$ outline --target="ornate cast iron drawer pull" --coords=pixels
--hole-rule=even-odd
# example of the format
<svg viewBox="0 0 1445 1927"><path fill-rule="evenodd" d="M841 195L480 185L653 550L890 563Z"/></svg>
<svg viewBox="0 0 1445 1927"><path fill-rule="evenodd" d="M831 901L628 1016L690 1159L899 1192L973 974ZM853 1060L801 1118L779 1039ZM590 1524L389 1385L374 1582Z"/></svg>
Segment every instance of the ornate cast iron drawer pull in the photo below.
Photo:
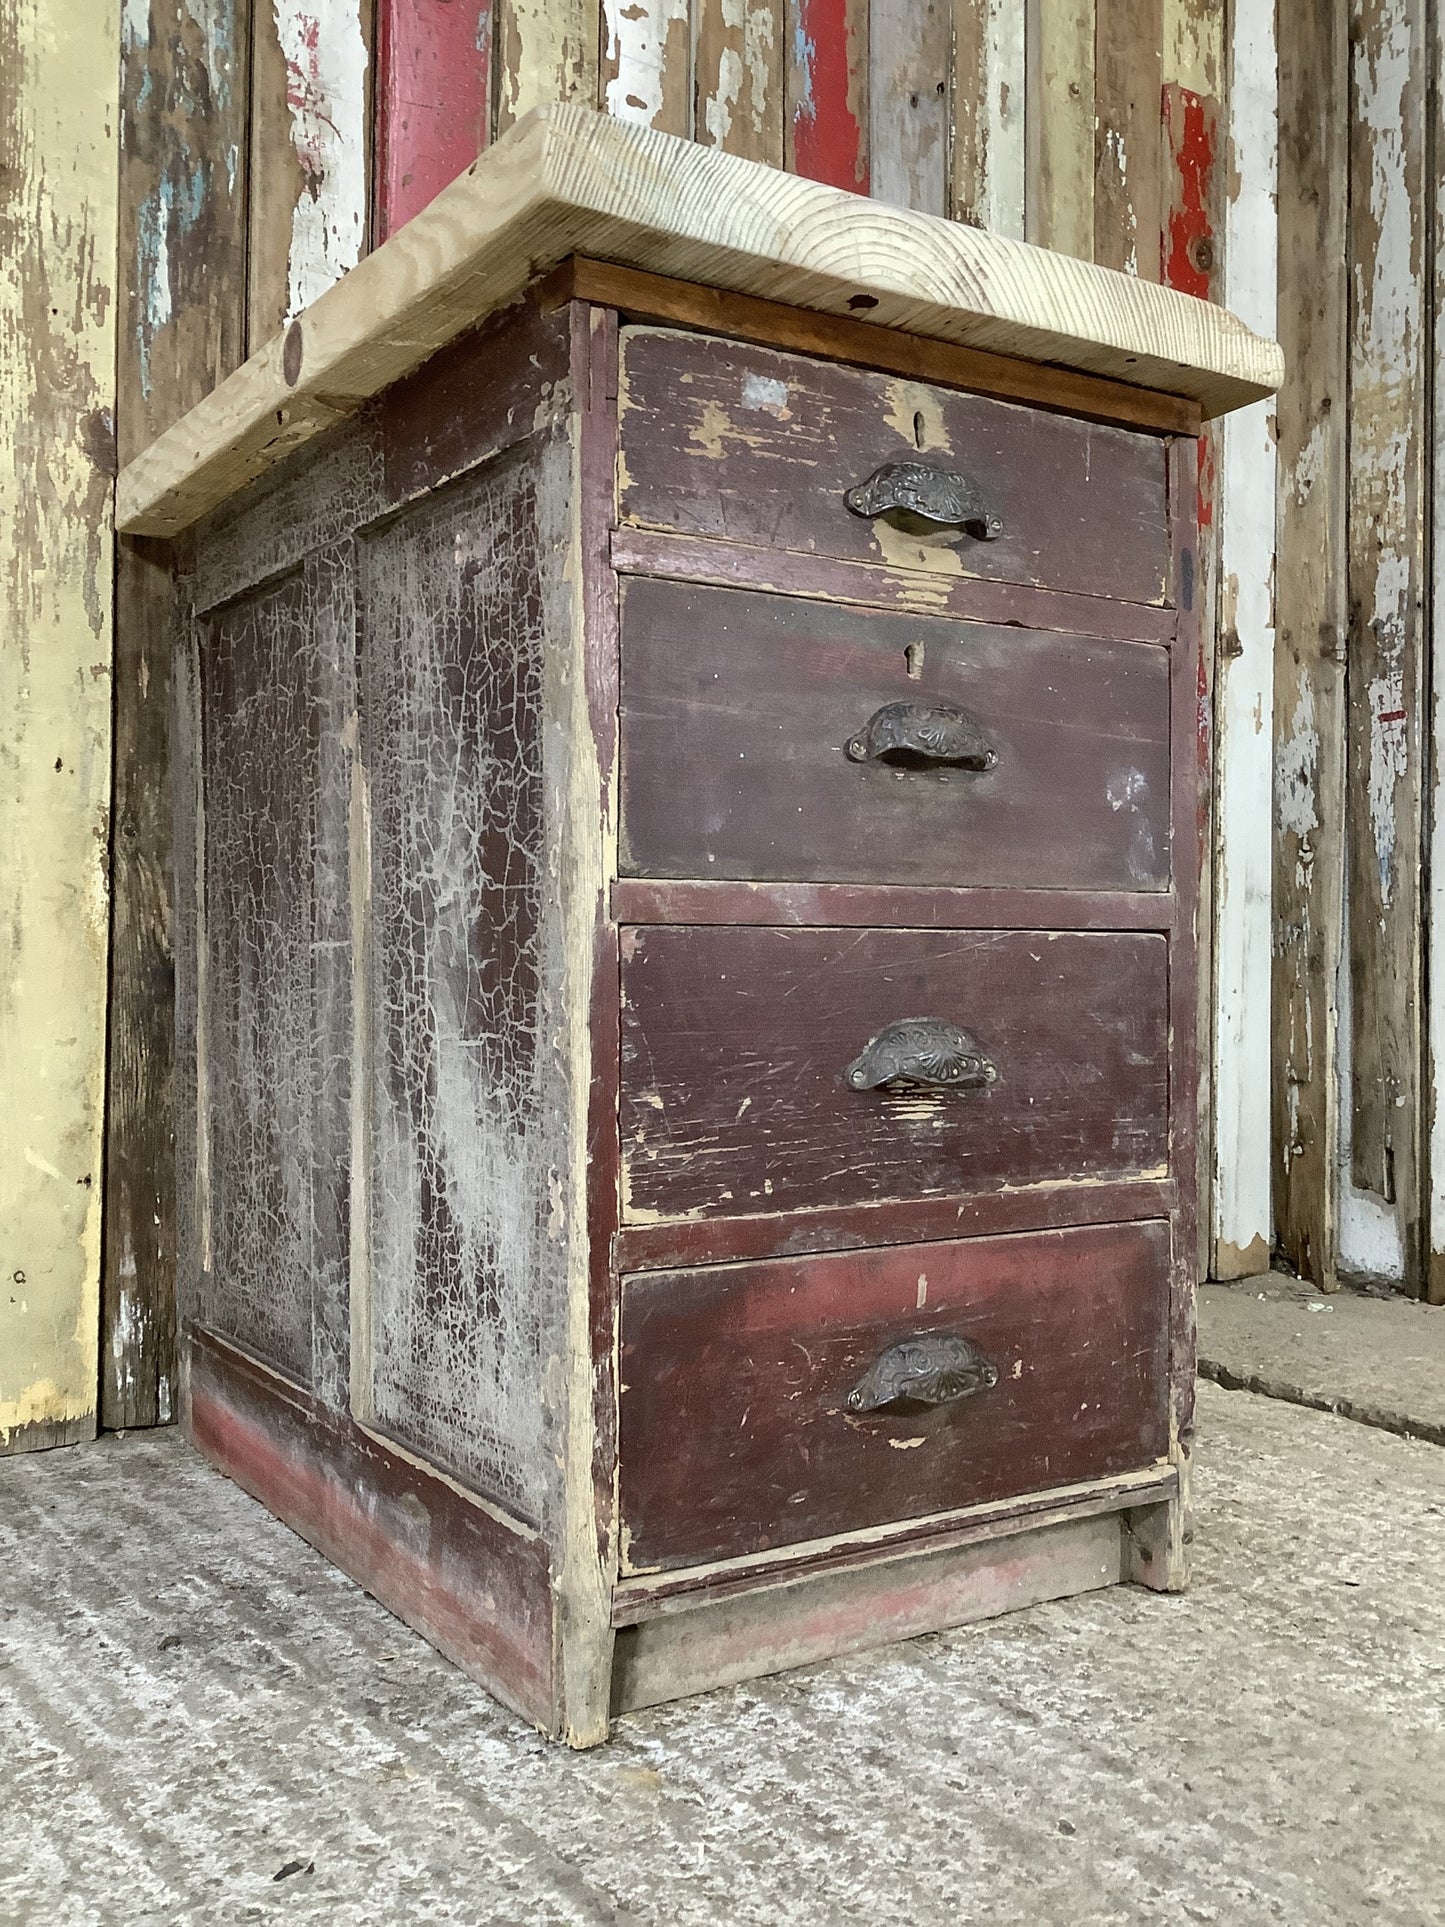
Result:
<svg viewBox="0 0 1445 1927"><path fill-rule="evenodd" d="M998 1371L969 1340L955 1333L935 1333L903 1340L881 1353L846 1396L845 1407L849 1413L869 1413L890 1406L938 1406L991 1388L997 1383Z"/></svg>
<svg viewBox="0 0 1445 1927"><path fill-rule="evenodd" d="M867 519L899 511L940 527L956 527L984 541L997 539L1003 528L1002 518L990 511L976 485L964 474L925 462L904 460L884 463L864 481L846 490L844 500L850 512Z"/></svg>
<svg viewBox="0 0 1445 1927"><path fill-rule="evenodd" d="M950 704L928 704L897 701L881 706L861 729L846 741L846 754L853 760L950 765L981 772L994 768L998 758L979 722L965 711Z"/></svg>
<svg viewBox="0 0 1445 1927"><path fill-rule="evenodd" d="M912 1018L896 1021L874 1036L843 1074L847 1085L856 1090L883 1088L982 1089L997 1082L998 1070L974 1037L960 1027L940 1019Z"/></svg>

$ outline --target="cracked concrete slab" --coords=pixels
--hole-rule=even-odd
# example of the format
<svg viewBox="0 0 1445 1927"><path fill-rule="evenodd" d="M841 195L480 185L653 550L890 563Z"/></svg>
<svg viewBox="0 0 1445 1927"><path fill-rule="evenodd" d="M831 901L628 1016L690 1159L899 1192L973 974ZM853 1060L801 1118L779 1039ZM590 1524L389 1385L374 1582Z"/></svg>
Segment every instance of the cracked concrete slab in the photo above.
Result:
<svg viewBox="0 0 1445 1927"><path fill-rule="evenodd" d="M1200 1372L1231 1389L1246 1389L1349 1416L1368 1424L1445 1444L1445 1307L1430 1307L1398 1294L1383 1297L1350 1290L1327 1296L1294 1277L1271 1273L1235 1283L1206 1285L1200 1288L1198 1308Z"/></svg>
<svg viewBox="0 0 1445 1927"><path fill-rule="evenodd" d="M386 1927L403 1923L645 1923L647 1927L826 1927L867 1918L1070 1927L1287 1922L1293 1927L1425 1927L1445 1921L1445 1661L1440 1630L1445 1561L1445 1451L1206 1383L1201 1387L1197 1585L1178 1600L1122 1588L624 1718L610 1747L579 1757L545 1744L168 1433L0 1463L0 1921L8 1927L207 1927L252 1921Z"/></svg>

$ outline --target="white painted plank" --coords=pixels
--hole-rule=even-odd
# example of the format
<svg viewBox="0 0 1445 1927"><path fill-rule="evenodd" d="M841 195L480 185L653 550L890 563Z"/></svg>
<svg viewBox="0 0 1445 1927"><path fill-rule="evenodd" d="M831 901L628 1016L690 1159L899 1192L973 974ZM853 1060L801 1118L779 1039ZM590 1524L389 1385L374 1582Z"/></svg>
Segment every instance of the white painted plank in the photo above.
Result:
<svg viewBox="0 0 1445 1927"><path fill-rule="evenodd" d="M1231 1278L1267 1269L1270 1249L1271 835L1274 647L1273 585L1276 461L1269 403L1258 403L1229 418L1223 429L1220 660L1216 680L1215 1008L1214 1015L1215 1161L1213 1249L1215 1275ZM1254 328L1273 335L1276 316L1277 251L1276 182L1277 74L1272 8L1260 6L1235 10L1229 89L1234 183L1226 212L1225 293L1227 305Z"/></svg>
<svg viewBox="0 0 1445 1927"><path fill-rule="evenodd" d="M276 31L286 69L290 139L300 173L300 187L291 216L286 316L289 322L361 259L366 243L368 196L368 58L359 0L272 0Z"/></svg>
<svg viewBox="0 0 1445 1927"><path fill-rule="evenodd" d="M966 208L956 206L954 210L994 233L1022 240L1025 236L1026 108L1027 81L1025 60L1026 0L966 0L978 12L978 71L974 77L959 74L957 85L963 86L972 77L977 86L975 179L961 184L968 199Z"/></svg>
<svg viewBox="0 0 1445 1927"><path fill-rule="evenodd" d="M1431 739L1433 780L1428 803L1428 895L1426 905L1427 1004L1426 1029L1427 1176L1426 1181L1426 1294L1433 1303L1445 1302L1445 193L1434 183L1433 284L1435 358L1430 453L1432 477L1430 686L1432 691ZM1445 109L1445 31L1437 18L1432 20L1429 56L1435 77L1436 151L1440 153L1440 117Z"/></svg>
<svg viewBox="0 0 1445 1927"><path fill-rule="evenodd" d="M690 132L691 104L691 28L689 0L603 0L603 101L607 112L616 118L684 135Z"/></svg>

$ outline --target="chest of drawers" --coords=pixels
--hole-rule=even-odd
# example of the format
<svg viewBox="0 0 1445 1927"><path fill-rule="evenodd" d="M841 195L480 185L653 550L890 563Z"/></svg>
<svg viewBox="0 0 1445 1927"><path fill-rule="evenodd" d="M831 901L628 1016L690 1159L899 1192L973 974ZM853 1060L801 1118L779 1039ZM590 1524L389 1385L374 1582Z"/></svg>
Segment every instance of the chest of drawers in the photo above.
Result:
<svg viewBox="0 0 1445 1927"><path fill-rule="evenodd" d="M613 264L585 259L550 196L549 267L535 212L503 299L476 294L503 244L475 240L469 311L443 244L469 210L487 221L543 135L649 157L671 208L697 166L718 173L722 224L777 177L655 137L557 114L526 128L339 289L122 478L122 515L175 541L186 1425L200 1447L510 1704L574 1744L599 1740L616 1710L1121 1580L1178 1589L1188 1577L1195 1181L1195 923L1200 814L1195 467L1201 393L1238 401L1271 385L1271 351L1220 316L1213 371L1145 353L1147 312L1179 317L1150 289L1128 384L1056 335L1051 369L987 348L1007 331L961 300L913 298L914 332L861 320L888 279L750 275L783 301L718 291L738 248L679 243L670 217L591 227ZM946 258L1008 245L900 216L926 290ZM792 181L819 220L859 204ZM1062 267L1102 299L1119 277Z"/></svg>

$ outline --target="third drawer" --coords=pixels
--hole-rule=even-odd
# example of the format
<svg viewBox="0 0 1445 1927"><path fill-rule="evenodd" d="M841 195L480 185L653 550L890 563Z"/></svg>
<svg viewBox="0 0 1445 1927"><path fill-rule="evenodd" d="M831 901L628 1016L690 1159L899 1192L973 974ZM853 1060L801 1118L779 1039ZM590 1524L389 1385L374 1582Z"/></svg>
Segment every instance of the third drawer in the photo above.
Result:
<svg viewBox="0 0 1445 1927"><path fill-rule="evenodd" d="M1168 943L1154 933L656 926L622 930L622 1140L625 1218L634 1223L677 1217L711 1218L988 1192L1018 1186L1165 1176L1168 1157ZM960 1033L976 1045L981 1062L958 1086L930 1087L941 1059L958 1058ZM856 1082L849 1071L877 1039L877 1048ZM875 1084L893 1051L895 1079Z"/></svg>

